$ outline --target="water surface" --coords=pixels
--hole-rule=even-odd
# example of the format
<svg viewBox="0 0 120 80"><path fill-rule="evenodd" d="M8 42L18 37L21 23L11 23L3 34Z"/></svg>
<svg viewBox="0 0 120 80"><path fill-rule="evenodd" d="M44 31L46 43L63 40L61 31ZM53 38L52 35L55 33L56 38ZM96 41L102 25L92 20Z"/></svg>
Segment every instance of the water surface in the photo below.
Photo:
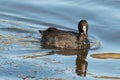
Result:
<svg viewBox="0 0 120 80"><path fill-rule="evenodd" d="M0 44L1 42L0 49L0 80L23 80L27 79L32 80L54 80L58 79L63 80L81 80L79 79L88 80L103 80L109 79L111 80L120 79L120 69L119 65L120 65L119 59L110 58L104 59L94 58L89 55L91 55L97 53L101 54L104 53L120 53L120 34L119 36L120 30L120 8L119 10L120 5L120 1L118 0L99 0L101 1L93 0L46 0L48 1L42 0L22 0L24 1L16 0L0 0ZM88 51L87 50L78 52L78 51L69 50L65 50L51 49L44 48L40 45L40 41L41 37L38 31L40 28L40 30L44 30L50 27L55 27L64 30L77 31L77 27L78 23L81 19L84 19L88 21L89 25L89 39L96 44L91 46L92 49ZM81 75L78 73L80 69L87 72L83 75Z"/></svg>

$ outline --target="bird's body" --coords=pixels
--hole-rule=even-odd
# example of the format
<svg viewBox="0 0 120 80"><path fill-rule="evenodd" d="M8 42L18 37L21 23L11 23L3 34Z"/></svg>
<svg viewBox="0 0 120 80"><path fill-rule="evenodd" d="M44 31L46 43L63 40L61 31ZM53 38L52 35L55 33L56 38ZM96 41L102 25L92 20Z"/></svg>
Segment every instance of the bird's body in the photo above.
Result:
<svg viewBox="0 0 120 80"><path fill-rule="evenodd" d="M90 44L88 38L84 36L86 35L83 34L83 32L76 33L77 32L67 31L59 30L56 28L52 28L54 27L50 28L46 29L48 30L42 31L38 31L40 32L42 37L41 38L41 44L45 46L56 47L56 48L71 49L80 49L89 48L90 46ZM80 35L78 34L80 33Z"/></svg>

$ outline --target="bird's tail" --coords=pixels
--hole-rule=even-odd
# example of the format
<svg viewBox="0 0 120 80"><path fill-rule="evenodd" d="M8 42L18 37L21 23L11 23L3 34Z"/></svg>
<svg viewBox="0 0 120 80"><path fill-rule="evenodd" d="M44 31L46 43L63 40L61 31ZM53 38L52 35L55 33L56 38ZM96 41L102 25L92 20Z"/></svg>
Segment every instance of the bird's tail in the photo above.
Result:
<svg viewBox="0 0 120 80"><path fill-rule="evenodd" d="M43 31L39 30L39 33L41 33L41 35Z"/></svg>

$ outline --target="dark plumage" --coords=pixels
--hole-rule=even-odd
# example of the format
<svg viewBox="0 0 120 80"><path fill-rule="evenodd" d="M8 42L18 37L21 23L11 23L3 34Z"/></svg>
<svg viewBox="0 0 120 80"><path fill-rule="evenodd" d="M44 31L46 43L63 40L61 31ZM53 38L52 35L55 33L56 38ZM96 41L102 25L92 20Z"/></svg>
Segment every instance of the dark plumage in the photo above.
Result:
<svg viewBox="0 0 120 80"><path fill-rule="evenodd" d="M40 32L42 37L41 38L41 44L44 46L54 47L68 49L81 49L88 48L90 47L90 43L89 42L87 33L88 29L88 24L86 20L81 20L78 25L78 31L79 33L74 32L70 31L65 31L59 30L55 28L51 27L53 28L48 28L47 30L41 31L39 29L39 33Z"/></svg>

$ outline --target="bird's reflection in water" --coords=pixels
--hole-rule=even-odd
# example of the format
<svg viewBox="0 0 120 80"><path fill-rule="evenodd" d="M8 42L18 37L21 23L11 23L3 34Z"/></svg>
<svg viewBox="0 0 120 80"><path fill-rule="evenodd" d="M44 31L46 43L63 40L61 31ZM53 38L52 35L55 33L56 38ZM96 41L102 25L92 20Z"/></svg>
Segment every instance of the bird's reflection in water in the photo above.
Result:
<svg viewBox="0 0 120 80"><path fill-rule="evenodd" d="M59 50L55 51L54 50L48 54L51 55L56 54L56 53L60 55L69 56L76 55L77 56L75 62L76 60L76 70L75 68L77 75L78 75L82 77L85 77L86 76L88 63L86 60L86 59L88 52L89 49L85 49L75 50L69 50L57 49ZM49 49L53 49L51 48L49 48ZM47 48L48 50L48 46ZM44 46L44 48L45 48L45 47Z"/></svg>
<svg viewBox="0 0 120 80"><path fill-rule="evenodd" d="M86 76L88 63L86 60L86 59L88 52L89 49L83 49L79 50L62 50L55 52L61 55L69 56L74 55L76 55L77 56L75 62L76 60L76 70L75 68L77 75L78 75L82 77L85 77Z"/></svg>
<svg viewBox="0 0 120 80"><path fill-rule="evenodd" d="M84 49L82 50L78 50L77 54L76 63L76 73L80 76L85 77L87 72L87 70L88 62L85 60L88 53L88 49Z"/></svg>

